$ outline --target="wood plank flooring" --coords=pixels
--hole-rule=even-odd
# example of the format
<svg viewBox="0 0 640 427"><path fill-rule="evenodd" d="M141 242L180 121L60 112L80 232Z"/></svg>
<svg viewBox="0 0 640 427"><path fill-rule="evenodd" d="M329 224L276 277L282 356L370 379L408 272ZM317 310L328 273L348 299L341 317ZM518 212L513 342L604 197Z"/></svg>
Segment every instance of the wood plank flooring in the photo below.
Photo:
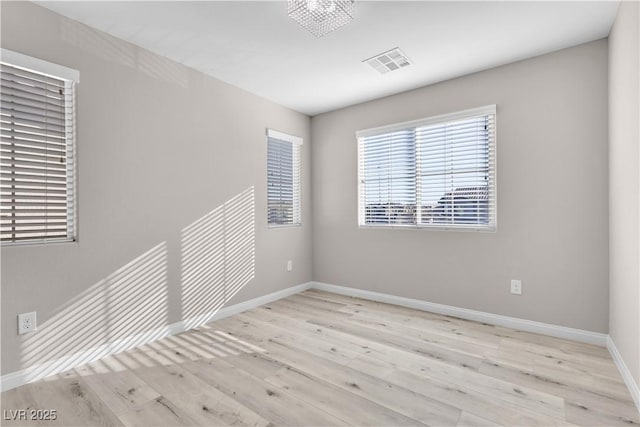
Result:
<svg viewBox="0 0 640 427"><path fill-rule="evenodd" d="M638 413L624 384L605 348L314 290L310 290L184 333L106 358L47 379L2 393L3 425L206 426L230 425L251 426L334 426L345 425L372 426L640 426ZM56 409L58 418L52 421L6 420L18 409Z"/></svg>

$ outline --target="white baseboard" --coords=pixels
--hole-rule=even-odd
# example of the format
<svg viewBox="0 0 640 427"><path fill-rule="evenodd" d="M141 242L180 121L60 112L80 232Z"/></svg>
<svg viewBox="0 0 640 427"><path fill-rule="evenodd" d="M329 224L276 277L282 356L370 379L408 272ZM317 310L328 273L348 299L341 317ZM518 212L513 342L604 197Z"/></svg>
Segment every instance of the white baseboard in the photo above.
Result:
<svg viewBox="0 0 640 427"><path fill-rule="evenodd" d="M349 296L357 297L411 308L490 324L566 339L602 346L606 346L607 334L599 333L549 324L523 319L511 317L462 308L403 297L319 282L312 282L312 288Z"/></svg>
<svg viewBox="0 0 640 427"><path fill-rule="evenodd" d="M43 378L63 372L69 369L89 363L104 357L124 351L156 340L174 334L172 324L164 327L127 337L102 345L26 368L22 370L3 375L0 379L0 391L6 391L21 385L37 381Z"/></svg>
<svg viewBox="0 0 640 427"><path fill-rule="evenodd" d="M606 346L624 381L627 386L639 412L640 412L640 389L638 384L636 383L611 337L612 336L607 336Z"/></svg>
<svg viewBox="0 0 640 427"><path fill-rule="evenodd" d="M123 338L113 342L60 358L4 375L0 379L0 391L4 391L45 378L102 358L149 343L162 338L180 333L212 321L224 318L306 290L312 287L312 283L308 282L233 305L199 316L181 321L150 331Z"/></svg>
<svg viewBox="0 0 640 427"><path fill-rule="evenodd" d="M560 326L478 311L397 296L319 282L312 282L311 288L339 294L387 303L406 307L495 325L581 342L602 346L607 348L625 383L639 411L640 411L640 390L610 336L605 334Z"/></svg>
<svg viewBox="0 0 640 427"><path fill-rule="evenodd" d="M269 294L223 308L216 311L185 320L177 322L171 325L176 330L172 335L186 331L213 321L221 319L241 312L246 311L271 302L309 289L313 286L313 282L309 282L283 289Z"/></svg>
<svg viewBox="0 0 640 427"><path fill-rule="evenodd" d="M606 346L626 385L639 411L640 411L640 388L633 378L610 336L605 334L560 326L467 309L397 296L318 282L312 282L311 288L344 295L382 302L435 313L521 330L581 342L602 346Z"/></svg>
<svg viewBox="0 0 640 427"><path fill-rule="evenodd" d="M111 343L5 375L0 378L0 390L4 391L60 373L72 368L139 346L143 345L164 337L177 334L215 320L224 318L312 288L340 294L403 306L420 310L532 332L608 347L618 367L626 368L612 341L609 345L608 335L587 331L467 309L381 293L317 282L308 282L227 307L196 317L180 321L155 330L124 338ZM626 369L625 381L635 386L635 391L629 386L634 399L638 402L637 386Z"/></svg>

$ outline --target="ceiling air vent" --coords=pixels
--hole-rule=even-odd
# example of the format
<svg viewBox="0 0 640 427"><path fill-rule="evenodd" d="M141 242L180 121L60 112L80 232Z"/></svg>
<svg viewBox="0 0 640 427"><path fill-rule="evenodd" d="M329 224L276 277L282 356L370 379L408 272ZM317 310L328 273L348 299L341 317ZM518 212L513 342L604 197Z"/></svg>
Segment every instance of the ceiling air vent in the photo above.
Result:
<svg viewBox="0 0 640 427"><path fill-rule="evenodd" d="M406 54L396 47L396 48L390 50L365 60L363 62L368 64L381 74L385 74L391 71L393 71L412 65Z"/></svg>

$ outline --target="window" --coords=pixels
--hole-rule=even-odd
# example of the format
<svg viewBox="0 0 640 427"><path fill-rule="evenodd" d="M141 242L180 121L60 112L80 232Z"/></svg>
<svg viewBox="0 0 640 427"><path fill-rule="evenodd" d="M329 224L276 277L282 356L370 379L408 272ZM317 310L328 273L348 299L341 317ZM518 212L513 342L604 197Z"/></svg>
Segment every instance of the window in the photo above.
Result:
<svg viewBox="0 0 640 427"><path fill-rule="evenodd" d="M300 168L300 154L302 142L301 138L292 136L268 129L267 134L268 153L267 158L268 186L268 224L272 226L295 225L301 225Z"/></svg>
<svg viewBox="0 0 640 427"><path fill-rule="evenodd" d="M484 230L493 232L496 228L495 105L447 115L358 132L359 172L359 226L381 226Z"/></svg>
<svg viewBox="0 0 640 427"><path fill-rule="evenodd" d="M0 239L2 244L62 242L75 240L75 165L74 142L74 87L78 79L77 71L3 49L0 64L0 92L2 104L0 116L0 206Z"/></svg>

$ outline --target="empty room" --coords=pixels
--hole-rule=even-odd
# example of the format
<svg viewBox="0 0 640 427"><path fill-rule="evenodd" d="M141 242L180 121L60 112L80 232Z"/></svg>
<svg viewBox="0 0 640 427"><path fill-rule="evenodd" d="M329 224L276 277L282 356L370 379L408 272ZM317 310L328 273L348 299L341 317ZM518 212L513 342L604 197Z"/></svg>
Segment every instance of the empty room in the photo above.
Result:
<svg viewBox="0 0 640 427"><path fill-rule="evenodd" d="M0 262L0 386L1 425L14 426L640 426L640 1L376 1L352 0L208 1L4 1L0 1Z"/></svg>

